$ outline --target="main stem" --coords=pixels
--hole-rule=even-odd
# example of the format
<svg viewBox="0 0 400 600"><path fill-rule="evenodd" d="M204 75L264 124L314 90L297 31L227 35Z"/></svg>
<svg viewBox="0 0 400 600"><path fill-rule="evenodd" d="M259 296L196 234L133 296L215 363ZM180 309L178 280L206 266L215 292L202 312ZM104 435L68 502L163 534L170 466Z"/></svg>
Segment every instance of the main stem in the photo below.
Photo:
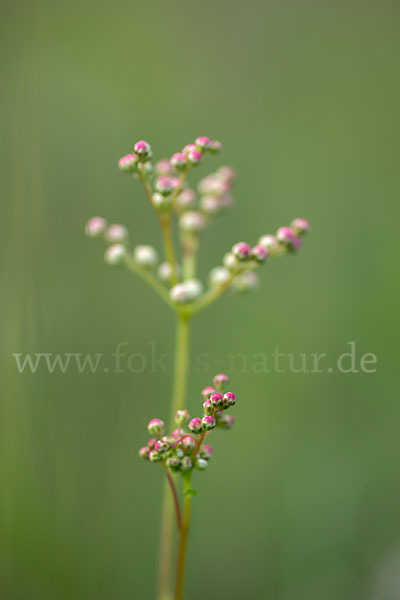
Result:
<svg viewBox="0 0 400 600"><path fill-rule="evenodd" d="M182 525L180 530L176 577L175 600L182 600L183 596L184 577L189 527L190 523L191 501L191 471L184 478L184 511Z"/></svg>
<svg viewBox="0 0 400 600"><path fill-rule="evenodd" d="M168 481L165 481L162 512L161 538L160 543L159 573L158 600L171 600L171 573L174 536L174 504L173 499ZM189 341L190 317L184 314L178 313L176 329L176 341L172 408L171 423L175 414L178 409L184 409L186 406L186 387L189 359Z"/></svg>

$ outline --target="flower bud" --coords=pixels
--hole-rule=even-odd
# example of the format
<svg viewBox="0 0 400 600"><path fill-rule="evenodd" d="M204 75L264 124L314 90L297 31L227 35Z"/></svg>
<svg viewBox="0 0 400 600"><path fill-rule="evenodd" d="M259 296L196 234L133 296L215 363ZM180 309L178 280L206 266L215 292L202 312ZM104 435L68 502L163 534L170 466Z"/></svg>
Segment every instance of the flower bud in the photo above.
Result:
<svg viewBox="0 0 400 600"><path fill-rule="evenodd" d="M195 467L199 470L204 470L207 468L208 464L207 460L206 460L203 458L196 458L195 463Z"/></svg>
<svg viewBox="0 0 400 600"><path fill-rule="evenodd" d="M200 433L202 430L202 419L198 417L197 418L193 418L189 423L188 426L190 430L194 433Z"/></svg>
<svg viewBox="0 0 400 600"><path fill-rule="evenodd" d="M203 403L203 411L205 415L212 415L214 411L214 407L209 397Z"/></svg>
<svg viewBox="0 0 400 600"><path fill-rule="evenodd" d="M143 158L147 157L152 154L151 153L151 147L146 141L142 140L136 143L134 147L134 150L137 155Z"/></svg>
<svg viewBox="0 0 400 600"><path fill-rule="evenodd" d="M214 267L210 272L208 276L208 280L211 287L217 287L225 283L229 280L230 276L230 272L224 267Z"/></svg>
<svg viewBox="0 0 400 600"><path fill-rule="evenodd" d="M168 176L160 176L156 181L155 187L157 191L161 194L165 196L171 194L172 190L173 191L177 184L177 182L176 178Z"/></svg>
<svg viewBox="0 0 400 600"><path fill-rule="evenodd" d="M144 459L147 460L149 459L150 448L147 446L143 446L139 451L139 456Z"/></svg>
<svg viewBox="0 0 400 600"><path fill-rule="evenodd" d="M219 393L213 393L215 394L211 394L210 399L211 404L214 408L218 408L222 406L223 402L223 395Z"/></svg>
<svg viewBox="0 0 400 600"><path fill-rule="evenodd" d="M184 433L184 429L180 428L177 428L172 432L171 436L176 440L177 440L183 436L185 432Z"/></svg>
<svg viewBox="0 0 400 600"><path fill-rule="evenodd" d="M159 278L166 284L170 284L173 276L173 274L171 266L169 262L164 262L159 265L159 267L157 273ZM180 269L179 265L176 265L175 268L177 273L179 274L180 270Z"/></svg>
<svg viewBox="0 0 400 600"><path fill-rule="evenodd" d="M290 250L293 252L295 252L299 250L303 244L303 243L302 239L296 236L294 236L292 242L292 244Z"/></svg>
<svg viewBox="0 0 400 600"><path fill-rule="evenodd" d="M219 153L221 150L222 152L222 144L220 141L216 140L212 141L211 142L210 149L212 153Z"/></svg>
<svg viewBox="0 0 400 600"><path fill-rule="evenodd" d="M173 171L172 165L171 165L169 160L167 159L160 159L155 165L155 171L158 176L163 175L171 175Z"/></svg>
<svg viewBox="0 0 400 600"><path fill-rule="evenodd" d="M137 155L133 154L129 154L119 159L118 164L119 167L121 171L128 173L132 173L137 171L138 157Z"/></svg>
<svg viewBox="0 0 400 600"><path fill-rule="evenodd" d="M153 449L157 440L157 438L152 438L148 441L147 446L151 449Z"/></svg>
<svg viewBox="0 0 400 600"><path fill-rule="evenodd" d="M202 158L202 154L200 151L196 150L191 150L187 155L188 160L191 165L195 166L199 164L201 162Z"/></svg>
<svg viewBox="0 0 400 600"><path fill-rule="evenodd" d="M221 178L230 182L232 182L236 179L237 175L237 174L234 168L230 166L222 166L218 169L217 173Z"/></svg>
<svg viewBox="0 0 400 600"><path fill-rule="evenodd" d="M228 413L224 413L220 412L222 413L217 413L217 426L223 429L231 429L233 426L235 421L233 417Z"/></svg>
<svg viewBox="0 0 400 600"><path fill-rule="evenodd" d="M152 246L146 245L140 245L135 247L133 254L133 258L136 264L146 269L153 269L157 266L158 260L158 255L156 251Z"/></svg>
<svg viewBox="0 0 400 600"><path fill-rule="evenodd" d="M166 196L158 192L155 192L152 196L152 203L155 208L159 211L162 212L167 212L171 209L172 205L172 199L171 195Z"/></svg>
<svg viewBox="0 0 400 600"><path fill-rule="evenodd" d="M188 436L182 440L181 445L185 454L192 454L193 450L194 450L196 445L196 442L192 437Z"/></svg>
<svg viewBox="0 0 400 600"><path fill-rule="evenodd" d="M210 150L212 146L212 142L211 141L208 137L203 136L199 137L195 140L195 145L201 150L205 151Z"/></svg>
<svg viewBox="0 0 400 600"><path fill-rule="evenodd" d="M189 412L185 409L179 409L175 414L174 418L175 424L179 427L183 427L189 422L190 418Z"/></svg>
<svg viewBox="0 0 400 600"><path fill-rule="evenodd" d="M93 217L86 223L85 230L86 235L90 238L95 238L101 236L105 231L107 227L107 223L105 219L101 217Z"/></svg>
<svg viewBox="0 0 400 600"><path fill-rule="evenodd" d="M260 280L258 274L252 271L248 271L241 274L235 278L232 285L235 291L240 293L254 291L259 285Z"/></svg>
<svg viewBox="0 0 400 600"><path fill-rule="evenodd" d="M224 394L223 401L223 407L225 408L229 408L235 405L236 403L236 396L234 393L228 392Z"/></svg>
<svg viewBox="0 0 400 600"><path fill-rule="evenodd" d="M201 421L203 429L207 431L214 429L216 426L216 420L214 416L209 415L205 415Z"/></svg>
<svg viewBox="0 0 400 600"><path fill-rule="evenodd" d="M183 284L186 288L189 299L189 301L193 301L197 299L202 295L204 288L202 282L197 279L192 278L194 279L189 279L184 282Z"/></svg>
<svg viewBox="0 0 400 600"><path fill-rule="evenodd" d="M186 155L186 156L190 153L188 152L197 151L197 146L194 144L187 144L182 150L182 154Z"/></svg>
<svg viewBox="0 0 400 600"><path fill-rule="evenodd" d="M214 385L217 390L222 391L227 384L229 383L229 376L223 373L219 373L214 377L213 381Z"/></svg>
<svg viewBox="0 0 400 600"><path fill-rule="evenodd" d="M190 295L186 287L183 283L179 283L172 287L169 293L172 301L178 304L185 304L190 302Z"/></svg>
<svg viewBox="0 0 400 600"><path fill-rule="evenodd" d="M149 422L147 427L150 434L159 438L163 436L165 431L165 425L163 421L160 419L156 418L154 419L153 419Z"/></svg>
<svg viewBox="0 0 400 600"><path fill-rule="evenodd" d="M149 460L152 462L160 462L162 459L162 454L161 454L155 450L151 450L149 454Z"/></svg>
<svg viewBox="0 0 400 600"><path fill-rule="evenodd" d="M184 471L188 471L192 469L193 467L193 465L192 461L189 456L186 456L181 459L181 470Z"/></svg>
<svg viewBox="0 0 400 600"><path fill-rule="evenodd" d="M292 245L294 236L294 234L290 228L288 227L282 227L277 231L276 236L277 240L281 243L288 246Z"/></svg>
<svg viewBox="0 0 400 600"><path fill-rule="evenodd" d="M262 263L265 262L269 255L269 252L260 244L255 246L252 250L252 256L258 263Z"/></svg>
<svg viewBox="0 0 400 600"><path fill-rule="evenodd" d="M177 471L179 470L181 465L181 461L177 458L175 457L171 457L167 459L165 465L173 471Z"/></svg>
<svg viewBox="0 0 400 600"><path fill-rule="evenodd" d="M226 253L223 259L223 264L226 269L228 269L228 271L233 272L237 270L240 265L240 262L232 252Z"/></svg>
<svg viewBox="0 0 400 600"><path fill-rule="evenodd" d="M204 216L199 212L193 211L183 213L179 220L179 226L182 232L193 233L200 233L205 229L206 223Z"/></svg>
<svg viewBox="0 0 400 600"><path fill-rule="evenodd" d="M309 222L306 219L302 218L295 218L291 223L291 228L295 235L302 235L309 232L311 230Z"/></svg>
<svg viewBox="0 0 400 600"><path fill-rule="evenodd" d="M105 233L105 237L107 242L112 244L115 243L123 244L127 242L128 238L128 231L126 227L120 224L113 224L108 227Z"/></svg>
<svg viewBox="0 0 400 600"><path fill-rule="evenodd" d="M232 252L236 257L239 261L248 260L246 259L250 258L252 249L251 248L247 243L243 242L238 242L240 243L235 244L232 249Z"/></svg>
<svg viewBox="0 0 400 600"><path fill-rule="evenodd" d="M169 445L173 444L176 440L175 439L172 435L166 435L161 438L161 441L167 443Z"/></svg>
<svg viewBox="0 0 400 600"><path fill-rule="evenodd" d="M114 266L120 264L125 256L126 250L124 246L120 244L114 244L109 246L106 251L104 255L104 259L107 264Z"/></svg>
<svg viewBox="0 0 400 600"><path fill-rule="evenodd" d="M180 213L194 208L196 204L196 194L194 190L190 188L185 188L178 196L176 199L175 205L177 209Z"/></svg>
<svg viewBox="0 0 400 600"><path fill-rule="evenodd" d="M199 451L200 457L206 459L204 460L208 460L212 457L213 451L212 447L209 445L208 445L205 444L201 446Z"/></svg>
<svg viewBox="0 0 400 600"><path fill-rule="evenodd" d="M279 248L279 244L275 236L269 234L262 236L259 240L259 245L260 245L266 250L270 253L276 252Z"/></svg>
<svg viewBox="0 0 400 600"><path fill-rule="evenodd" d="M208 386L204 388L201 393L202 393L203 398L206 399L210 398L211 394L215 393L216 392L215 388L211 386Z"/></svg>
<svg viewBox="0 0 400 600"><path fill-rule="evenodd" d="M203 213L209 216L216 216L221 212L222 208L221 202L219 197L215 195L206 195L201 198L200 203L200 207Z"/></svg>
<svg viewBox="0 0 400 600"><path fill-rule="evenodd" d="M177 169L178 170L180 170L186 167L187 163L187 158L185 154L181 153L175 153L170 160L171 165Z"/></svg>
<svg viewBox="0 0 400 600"><path fill-rule="evenodd" d="M162 454L163 453L165 453L169 448L169 444L166 442L161 440L157 440L154 446L154 450Z"/></svg>

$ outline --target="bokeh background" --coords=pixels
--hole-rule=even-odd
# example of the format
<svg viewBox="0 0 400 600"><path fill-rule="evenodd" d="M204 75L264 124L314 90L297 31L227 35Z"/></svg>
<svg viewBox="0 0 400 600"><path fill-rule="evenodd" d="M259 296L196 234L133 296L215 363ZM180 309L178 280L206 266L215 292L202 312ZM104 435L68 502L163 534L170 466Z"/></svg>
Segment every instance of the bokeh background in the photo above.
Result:
<svg viewBox="0 0 400 600"><path fill-rule="evenodd" d="M271 598L279 600L392 600L400 597L400 524L398 366L399 72L399 2L387 0L289 0L129 2L22 0L2 2L1 31L2 198L1 273L2 353L0 439L0 591L6 600L121 600L154 598L162 481L159 470L137 459L137 448L147 440L145 425L151 416L167 417L172 379L173 317L147 286L124 271L107 267L102 260L103 247L84 238L84 222L95 213L128 225L132 242L161 244L156 222L138 184L118 172L116 161L140 138L149 139L158 158L169 156L200 134L223 140L224 154L198 169L196 178L220 164L233 164L239 172L234 212L206 233L199 269L203 278L231 244L241 239L252 241L301 215L311 220L313 231L300 254L266 265L258 293L221 301L195 319L192 341L193 356L206 352L217 361L202 373L194 369L190 377L189 409L199 410L199 389L227 364L229 353L243 353L248 366L232 370L232 387L239 395L236 430L214 436L215 458L207 473L197 474L186 598ZM112 354L122 341L128 354L168 354L167 369L79 374L76 369L19 373L12 353L102 353L112 368ZM258 353L327 353L326 367L348 348L348 341L355 341L357 361L367 352L378 357L377 373L260 373L251 368Z"/></svg>

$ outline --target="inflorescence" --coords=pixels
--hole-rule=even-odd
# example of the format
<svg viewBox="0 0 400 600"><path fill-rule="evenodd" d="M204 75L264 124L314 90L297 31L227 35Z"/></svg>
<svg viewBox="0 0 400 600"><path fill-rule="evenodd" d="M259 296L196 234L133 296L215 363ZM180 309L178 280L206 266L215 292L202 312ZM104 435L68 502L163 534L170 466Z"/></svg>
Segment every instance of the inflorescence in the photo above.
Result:
<svg viewBox="0 0 400 600"><path fill-rule="evenodd" d="M232 190L236 175L233 167L223 166L200 180L196 191L187 185L187 178L192 168L200 164L208 154L217 154L222 148L221 143L202 136L184 147L181 152L177 152L169 159L162 159L153 166L151 146L144 140L137 142L132 153L119 159L120 170L140 180L161 224L164 238L165 261L160 261L158 253L152 245L137 245L131 252L128 248L129 240L128 230L124 225L116 224L109 225L103 217L94 217L86 224L86 235L91 238L102 238L106 243L105 261L111 265L123 264L146 279L173 308L195 312L227 290L238 292L251 290L257 287L259 280L256 269L272 257L288 253L296 253L302 245L302 236L311 230L309 223L303 218L294 219L290 225L279 228L275 234L262 235L255 246L239 241L223 257L222 264L211 269L206 287L195 275L195 262L202 234L217 216L224 214L233 206ZM177 220L179 229L182 264L177 260L173 247L170 225L173 218Z"/></svg>
<svg viewBox="0 0 400 600"><path fill-rule="evenodd" d="M165 435L166 431L164 422L158 418L152 419L148 425L148 431L152 437L145 446L139 450L140 457L154 463L159 463L167 469L173 472L187 473L195 469L202 471L206 468L213 453L212 447L203 443L207 434L216 428L231 429L234 423L234 419L227 411L236 404L236 395L231 392L224 392L229 381L228 376L224 374L219 374L214 377L213 386L208 386L202 390L203 402L203 416L191 418L186 409L178 410L175 415L174 422L176 427L169 435Z"/></svg>

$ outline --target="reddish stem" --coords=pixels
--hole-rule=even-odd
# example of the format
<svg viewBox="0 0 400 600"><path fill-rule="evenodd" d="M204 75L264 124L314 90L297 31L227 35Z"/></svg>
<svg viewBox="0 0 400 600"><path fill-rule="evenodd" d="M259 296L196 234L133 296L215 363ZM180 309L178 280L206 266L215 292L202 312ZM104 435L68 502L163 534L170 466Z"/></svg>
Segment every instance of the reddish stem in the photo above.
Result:
<svg viewBox="0 0 400 600"><path fill-rule="evenodd" d="M177 492L175 484L173 479L167 468L165 468L165 471L168 482L170 486L173 498L176 514L178 530L180 531L182 528L182 522L181 511Z"/></svg>

